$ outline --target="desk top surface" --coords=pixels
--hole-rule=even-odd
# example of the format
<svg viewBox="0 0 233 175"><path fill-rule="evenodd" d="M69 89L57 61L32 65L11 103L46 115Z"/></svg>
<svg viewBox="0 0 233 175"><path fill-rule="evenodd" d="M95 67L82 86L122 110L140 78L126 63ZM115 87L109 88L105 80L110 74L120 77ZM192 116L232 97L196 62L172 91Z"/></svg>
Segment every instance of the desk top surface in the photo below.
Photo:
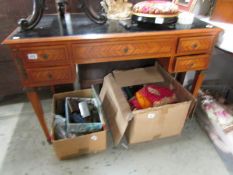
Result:
<svg viewBox="0 0 233 175"><path fill-rule="evenodd" d="M191 25L184 25L176 24L164 26L154 25L143 25L132 24L131 20L128 20L127 23L130 27L125 27L121 22L117 21L112 21L110 20L106 23L102 25L97 24L91 21L86 15L82 14L66 14L65 19L61 21L57 14L53 14L51 15L44 15L41 20L39 24L32 30L28 31L21 31L17 30L6 39L9 40L19 40L23 39L42 38L60 37L73 36L82 36L104 34L127 34L145 32L151 32L155 33L163 31L175 31L199 29L210 29L215 27L207 23L195 18Z"/></svg>

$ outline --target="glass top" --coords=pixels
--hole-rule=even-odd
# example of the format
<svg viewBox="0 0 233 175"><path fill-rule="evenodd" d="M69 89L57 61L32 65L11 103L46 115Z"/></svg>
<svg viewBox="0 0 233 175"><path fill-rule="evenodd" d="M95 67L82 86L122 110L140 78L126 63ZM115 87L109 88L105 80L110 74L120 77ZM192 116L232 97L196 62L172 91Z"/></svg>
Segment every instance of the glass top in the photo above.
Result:
<svg viewBox="0 0 233 175"><path fill-rule="evenodd" d="M64 36L72 36L76 35L97 34L108 34L141 32L164 31L173 30L196 29L212 28L213 26L196 18L191 25L184 25L178 24L166 25L140 24L134 23L130 20L122 21L118 21L108 20L104 25L97 24L93 22L84 14L66 14L65 19L61 20L57 13L52 15L44 15L39 23L33 30L27 31L22 32L22 31L16 33L9 39L17 39L24 38L22 39L31 38L51 37Z"/></svg>

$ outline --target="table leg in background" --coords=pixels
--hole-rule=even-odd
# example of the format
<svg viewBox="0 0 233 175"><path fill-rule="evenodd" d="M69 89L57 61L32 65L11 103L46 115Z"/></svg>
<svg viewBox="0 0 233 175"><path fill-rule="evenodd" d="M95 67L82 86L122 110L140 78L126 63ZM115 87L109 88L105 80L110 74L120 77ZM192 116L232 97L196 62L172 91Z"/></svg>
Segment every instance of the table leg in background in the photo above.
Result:
<svg viewBox="0 0 233 175"><path fill-rule="evenodd" d="M195 97L199 96L198 95L198 92L201 87L203 81L205 77L205 75L204 71L196 71L195 77L193 83L192 88L192 92Z"/></svg>

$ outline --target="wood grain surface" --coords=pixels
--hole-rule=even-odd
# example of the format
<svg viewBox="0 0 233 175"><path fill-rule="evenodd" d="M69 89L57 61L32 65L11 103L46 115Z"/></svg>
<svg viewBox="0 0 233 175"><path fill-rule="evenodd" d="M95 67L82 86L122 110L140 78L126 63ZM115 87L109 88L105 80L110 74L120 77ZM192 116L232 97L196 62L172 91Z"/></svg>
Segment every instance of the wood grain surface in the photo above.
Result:
<svg viewBox="0 0 233 175"><path fill-rule="evenodd" d="M216 0L216 2L212 15L211 14L211 19L213 20L229 23L233 23L233 1L231 0Z"/></svg>

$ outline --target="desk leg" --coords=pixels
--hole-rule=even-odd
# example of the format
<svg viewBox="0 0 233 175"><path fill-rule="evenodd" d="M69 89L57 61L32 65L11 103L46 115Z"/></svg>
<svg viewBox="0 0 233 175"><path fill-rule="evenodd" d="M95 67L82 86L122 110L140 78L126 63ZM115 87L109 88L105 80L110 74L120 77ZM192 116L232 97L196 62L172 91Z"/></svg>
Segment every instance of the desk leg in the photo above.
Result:
<svg viewBox="0 0 233 175"><path fill-rule="evenodd" d="M27 96L32 105L33 108L35 113L36 113L37 118L39 121L40 125L43 130L48 142L49 142L50 144L51 140L49 132L44 116L43 110L41 105L40 100L36 91L34 90L36 89L27 89Z"/></svg>
<svg viewBox="0 0 233 175"><path fill-rule="evenodd" d="M201 87L203 81L205 77L204 71L197 71L195 75L194 81L192 87L192 92L195 97L199 96L198 95L198 92Z"/></svg>

